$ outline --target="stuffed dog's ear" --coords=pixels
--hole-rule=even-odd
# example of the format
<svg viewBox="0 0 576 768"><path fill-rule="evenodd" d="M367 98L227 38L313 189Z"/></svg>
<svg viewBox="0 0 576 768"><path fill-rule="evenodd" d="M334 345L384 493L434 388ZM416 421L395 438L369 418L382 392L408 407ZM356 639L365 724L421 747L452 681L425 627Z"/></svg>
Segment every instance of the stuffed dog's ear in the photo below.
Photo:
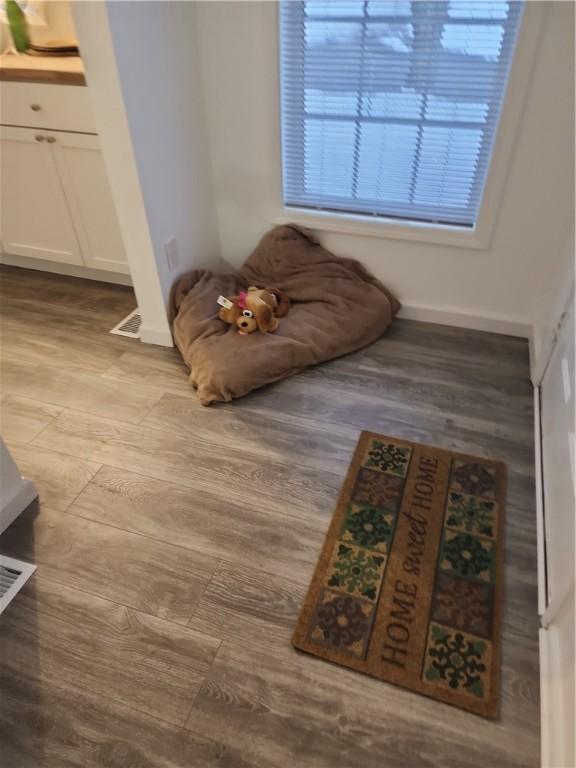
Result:
<svg viewBox="0 0 576 768"><path fill-rule="evenodd" d="M279 289L275 288L267 288L266 290L273 294L276 299L277 303L276 311L275 312L275 316L279 318L284 317L288 313L290 306L290 301L287 295Z"/></svg>
<svg viewBox="0 0 576 768"><path fill-rule="evenodd" d="M261 302L255 310L254 315L258 325L259 330L264 333L275 331L278 326L278 322L274 316L271 308L267 305Z"/></svg>

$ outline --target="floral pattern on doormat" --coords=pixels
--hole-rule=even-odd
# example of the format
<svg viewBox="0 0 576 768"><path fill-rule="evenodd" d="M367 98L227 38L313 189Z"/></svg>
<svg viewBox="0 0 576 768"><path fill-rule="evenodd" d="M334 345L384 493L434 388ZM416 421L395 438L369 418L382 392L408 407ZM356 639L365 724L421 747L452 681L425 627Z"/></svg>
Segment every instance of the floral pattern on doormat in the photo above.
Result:
<svg viewBox="0 0 576 768"><path fill-rule="evenodd" d="M405 447L399 446L391 442L386 442L378 440L372 440L369 444L363 464L365 467L401 477L405 477L407 472L411 451L410 447Z"/></svg>
<svg viewBox="0 0 576 768"><path fill-rule="evenodd" d="M365 504L397 513L401 502L404 483L403 478L390 475L374 470L363 468L358 472L356 483L352 493L352 500L358 503Z"/></svg>
<svg viewBox="0 0 576 768"><path fill-rule="evenodd" d="M476 578L486 582L492 583L494 578L495 556L494 545L491 541L445 528L444 530L439 561L439 566L442 571L451 573L457 576Z"/></svg>
<svg viewBox="0 0 576 768"><path fill-rule="evenodd" d="M341 541L358 545L365 548L377 550L383 553L388 553L391 539L393 534L396 517L392 512L361 504L351 503L341 529Z"/></svg>
<svg viewBox="0 0 576 768"><path fill-rule="evenodd" d="M370 602L324 589L321 594L310 627L310 638L314 643L331 647L336 650L344 651L360 658L364 657L373 622L374 606Z"/></svg>
<svg viewBox="0 0 576 768"><path fill-rule="evenodd" d="M492 632L493 590L490 585L483 583L465 579L459 579L445 573L438 573L434 594L432 610L432 619L441 624L485 638L489 638Z"/></svg>
<svg viewBox="0 0 576 768"><path fill-rule="evenodd" d="M453 461L453 465L451 486L453 490L458 490L470 495L494 498L495 488L495 468L476 462Z"/></svg>
<svg viewBox="0 0 576 768"><path fill-rule="evenodd" d="M489 675L491 656L491 644L482 639L433 623L429 630L428 643L425 656L424 679L446 688L481 699L487 699L489 691Z"/></svg>
<svg viewBox="0 0 576 768"><path fill-rule="evenodd" d="M459 492L451 491L449 494L446 521L448 527L495 539L497 527L497 507L496 502L467 495Z"/></svg>
<svg viewBox="0 0 576 768"><path fill-rule="evenodd" d="M373 601L376 601L386 562L386 556L382 554L346 544L342 542L337 542L326 576L326 586Z"/></svg>

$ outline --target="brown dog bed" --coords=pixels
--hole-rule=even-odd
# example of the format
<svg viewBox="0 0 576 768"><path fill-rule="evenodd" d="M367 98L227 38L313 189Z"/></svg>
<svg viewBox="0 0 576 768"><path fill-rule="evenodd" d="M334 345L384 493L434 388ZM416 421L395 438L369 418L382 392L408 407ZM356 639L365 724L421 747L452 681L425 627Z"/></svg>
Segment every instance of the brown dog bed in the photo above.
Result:
<svg viewBox="0 0 576 768"><path fill-rule="evenodd" d="M389 326L400 305L390 292L357 261L335 256L321 246L310 233L293 226L279 226L268 232L241 268L235 273L219 274L204 270L195 270L179 278L173 285L170 310L174 340L185 362L191 370L190 381L197 388L200 401L204 405L240 397L259 387L296 373L305 368L357 350L376 340ZM228 325L218 318L217 296L232 296L252 285L260 287L273 286L286 294L292 302L288 314L280 320L278 329L273 333L255 332L242 337L234 325Z"/></svg>

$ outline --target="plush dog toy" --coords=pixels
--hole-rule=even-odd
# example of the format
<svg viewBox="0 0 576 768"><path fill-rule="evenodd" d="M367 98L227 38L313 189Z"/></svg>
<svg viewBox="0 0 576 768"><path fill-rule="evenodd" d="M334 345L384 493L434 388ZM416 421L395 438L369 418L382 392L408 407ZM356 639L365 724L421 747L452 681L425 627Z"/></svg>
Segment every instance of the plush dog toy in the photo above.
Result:
<svg viewBox="0 0 576 768"><path fill-rule="evenodd" d="M219 318L229 324L236 325L240 335L246 335L258 330L264 333L273 332L277 330L279 324L278 319L286 315L289 309L290 303L288 297L280 290L271 288L261 289L251 286L246 291L242 291L236 296L226 299L220 297L218 301L222 305L218 314Z"/></svg>

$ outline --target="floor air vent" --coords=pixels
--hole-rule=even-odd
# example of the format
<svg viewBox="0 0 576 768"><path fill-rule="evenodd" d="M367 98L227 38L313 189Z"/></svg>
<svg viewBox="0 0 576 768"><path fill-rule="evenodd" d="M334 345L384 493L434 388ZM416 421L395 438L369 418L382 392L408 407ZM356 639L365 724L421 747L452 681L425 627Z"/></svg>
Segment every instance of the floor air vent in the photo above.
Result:
<svg viewBox="0 0 576 768"><path fill-rule="evenodd" d="M1 614L30 577L36 569L35 565L14 559L6 556L0 555L0 614Z"/></svg>
<svg viewBox="0 0 576 768"><path fill-rule="evenodd" d="M140 338L140 327L142 319L138 309L137 309L132 312L109 332L112 334L133 338Z"/></svg>

